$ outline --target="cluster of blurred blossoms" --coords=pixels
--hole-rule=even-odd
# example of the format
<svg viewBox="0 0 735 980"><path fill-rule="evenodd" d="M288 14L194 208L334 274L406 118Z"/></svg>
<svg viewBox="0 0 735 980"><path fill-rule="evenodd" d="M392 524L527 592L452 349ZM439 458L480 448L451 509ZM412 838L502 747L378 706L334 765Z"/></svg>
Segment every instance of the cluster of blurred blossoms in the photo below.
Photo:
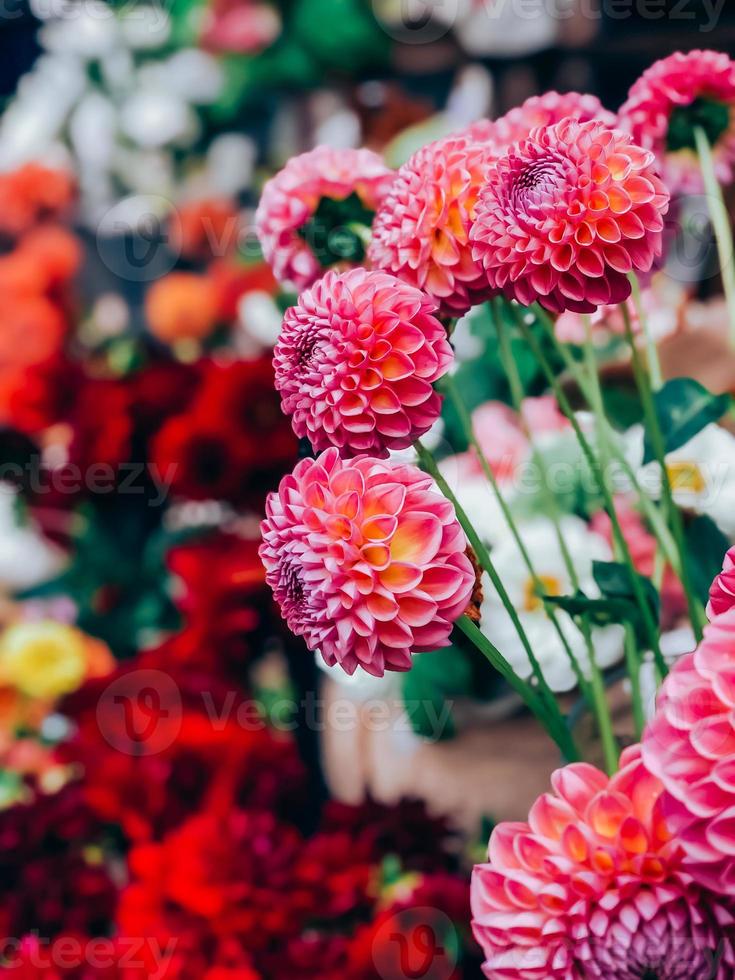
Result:
<svg viewBox="0 0 735 980"><path fill-rule="evenodd" d="M668 211L677 212L686 194L730 183L735 155L735 64L723 53L695 51L658 62L641 77L616 115L589 95L547 93L508 113L422 147L393 174L372 151L316 148L294 159L265 186L255 221L265 257L277 278L303 292L285 315L274 353L276 388L306 457L268 498L260 555L288 626L331 665L375 675L412 669L412 655L471 641L524 700L570 759L580 758L555 692L579 688L597 719L608 774L578 760L559 771L525 823L501 824L491 838L489 863L476 868L473 886L474 933L484 950L486 975L495 978L727 978L734 975L735 760L732 557L714 585L706 628L701 583L692 585L692 567L703 540L685 542L682 509L715 536L718 566L733 534L732 436L717 423L730 405L689 378L663 384L656 352L655 314L664 304L655 275L666 260ZM488 317L514 408L494 402L465 406L457 362L469 322ZM644 671L654 687L668 672L662 629L680 625L671 655L698 649L678 662L664 682L657 709L639 742L620 755L606 700L603 671L625 656L638 736L651 709L642 684ZM607 421L597 368L606 344L625 346L644 410L644 421L619 432ZM559 508L560 491L548 485L549 463L566 459L578 478L565 492L575 503ZM442 440L442 418L463 430L467 449L435 459ZM522 482L536 465L549 502L528 508ZM538 396L528 399L521 374L519 338L535 364ZM596 478L596 488L580 494L581 475ZM722 224L713 212L713 226L722 251Z"/></svg>
<svg viewBox="0 0 735 980"><path fill-rule="evenodd" d="M266 335L252 327L255 307L276 309L276 285L267 267L238 254L242 218L234 199L193 199L169 219L180 265L148 286L137 307L113 289L85 308L78 269L95 258L73 226L78 204L76 181L67 171L31 163L0 176L0 301L4 318L0 363L0 971L21 978L85 980L263 980L274 977L373 980L375 956L396 976L399 952L390 940L410 908L432 907L456 959L471 947L469 897L453 834L418 803L342 805L327 800L297 743L301 696L289 677L288 659L304 655L275 613L258 553L258 519L267 489L275 486L296 457L297 441L279 407ZM439 574L436 587L449 617L453 613Z"/></svg>

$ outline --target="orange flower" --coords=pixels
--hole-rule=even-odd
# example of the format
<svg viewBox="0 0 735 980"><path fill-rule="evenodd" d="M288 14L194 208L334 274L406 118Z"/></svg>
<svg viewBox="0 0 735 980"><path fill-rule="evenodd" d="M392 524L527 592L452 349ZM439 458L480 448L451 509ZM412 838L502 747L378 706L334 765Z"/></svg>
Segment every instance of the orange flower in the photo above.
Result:
<svg viewBox="0 0 735 980"><path fill-rule="evenodd" d="M180 206L170 222L169 232L172 251L192 260L200 259L205 261L214 257L221 257L233 251L237 243L239 226L237 209L229 199L210 198L186 203Z"/></svg>
<svg viewBox="0 0 735 980"><path fill-rule="evenodd" d="M53 169L34 163L29 163L13 172L0 175L0 232L16 237L24 233L40 220L57 217L68 208L74 197L75 188L72 176L63 170Z"/></svg>
<svg viewBox="0 0 735 980"><path fill-rule="evenodd" d="M181 340L203 340L212 333L217 321L217 297L211 281L204 276L185 272L174 272L152 284L146 295L145 308L150 331L161 341L171 343Z"/></svg>
<svg viewBox="0 0 735 980"><path fill-rule="evenodd" d="M0 289L0 322L2 326L0 333L0 376L6 377L12 370L42 361L56 353L62 342L66 327L63 315L51 301L42 295L20 295Z"/></svg>

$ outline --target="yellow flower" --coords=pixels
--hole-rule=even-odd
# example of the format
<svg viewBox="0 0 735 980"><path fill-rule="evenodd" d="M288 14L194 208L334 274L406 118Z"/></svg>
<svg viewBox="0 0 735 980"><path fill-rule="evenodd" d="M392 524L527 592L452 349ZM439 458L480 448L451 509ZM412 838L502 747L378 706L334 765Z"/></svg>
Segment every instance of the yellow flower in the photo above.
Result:
<svg viewBox="0 0 735 980"><path fill-rule="evenodd" d="M52 700L77 689L87 675L86 638L83 633L70 626L52 621L15 623L0 636L0 681L13 686L29 697Z"/></svg>

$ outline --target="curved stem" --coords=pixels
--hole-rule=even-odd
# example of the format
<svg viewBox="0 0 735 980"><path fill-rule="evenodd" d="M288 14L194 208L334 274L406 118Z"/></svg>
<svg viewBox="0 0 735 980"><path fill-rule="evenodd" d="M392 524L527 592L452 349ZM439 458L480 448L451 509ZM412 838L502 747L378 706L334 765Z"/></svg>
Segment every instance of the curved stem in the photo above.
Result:
<svg viewBox="0 0 735 980"><path fill-rule="evenodd" d="M732 232L727 208L719 181L716 175L711 145L705 131L700 127L695 127L694 134L706 195L711 222L717 246L722 282L729 315L730 343L735 347L735 270Z"/></svg>

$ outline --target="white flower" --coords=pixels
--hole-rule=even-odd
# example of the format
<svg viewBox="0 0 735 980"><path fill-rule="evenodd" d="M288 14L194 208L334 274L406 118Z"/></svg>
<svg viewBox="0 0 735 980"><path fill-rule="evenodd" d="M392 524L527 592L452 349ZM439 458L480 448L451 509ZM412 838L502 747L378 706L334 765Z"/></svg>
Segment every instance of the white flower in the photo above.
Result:
<svg viewBox="0 0 735 980"><path fill-rule="evenodd" d="M17 510L17 491L8 483L0 483L0 591L13 592L29 588L49 578L60 570L64 560L63 553L42 536L38 528L31 522L21 523Z"/></svg>
<svg viewBox="0 0 735 980"><path fill-rule="evenodd" d="M120 112L120 128L127 136L141 147L147 149L156 149L173 143L180 144L193 141L198 132L198 119L189 104L182 98L170 93L162 91L140 90L132 95L122 106Z"/></svg>
<svg viewBox="0 0 735 980"><path fill-rule="evenodd" d="M207 181L212 193L216 193L226 196L235 196L250 185L257 154L257 149L253 140L241 134L230 133L218 136L210 144L206 159Z"/></svg>
<svg viewBox="0 0 735 980"><path fill-rule="evenodd" d="M138 83L141 89L151 90L169 95L196 105L209 105L219 97L224 81L223 71L215 58L206 52L195 49L182 49L163 61L150 61L141 67L138 76Z"/></svg>
<svg viewBox="0 0 735 980"><path fill-rule="evenodd" d="M283 318L282 312L270 294L262 290L250 290L242 296L238 304L238 320L239 328L235 343L243 343L243 350L255 349L256 353L272 348L278 338Z"/></svg>
<svg viewBox="0 0 735 980"><path fill-rule="evenodd" d="M507 523L495 492L484 473L477 472L476 465L468 454L448 457L441 462L439 467L442 474L483 543L490 546L501 540L509 533ZM511 506L513 495L506 486L501 487L504 499Z"/></svg>
<svg viewBox="0 0 735 980"><path fill-rule="evenodd" d="M72 53L88 59L104 58L120 41L119 25L113 9L105 3L85 0L85 2L69 8L58 18L47 22L39 31L39 39L46 50L62 52L67 55Z"/></svg>
<svg viewBox="0 0 735 980"><path fill-rule="evenodd" d="M576 679L569 657L536 592L533 581L513 536L506 530L504 537L491 552L493 563L515 609L548 684L555 691L566 691L575 688ZM568 595L574 592L553 522L546 517L537 517L519 524L519 533L537 575L549 595ZM591 531L582 519L571 516L561 518L560 529L574 566L580 589L591 599L600 595L592 574L592 561L610 561L612 556L609 546L601 536ZM481 629L521 677L528 678L531 674L531 667L526 653L510 617L489 580L485 576ZM616 663L623 654L624 628L618 625L592 629L592 635L597 665L603 670ZM558 611L558 621L576 659L587 675L589 668L584 638L568 614Z"/></svg>
<svg viewBox="0 0 735 980"><path fill-rule="evenodd" d="M710 424L683 446L666 455L665 462L675 501L680 507L711 518L724 534L731 538L735 537L735 436L717 424ZM638 426L628 434L630 454L639 469L639 480L644 490L657 499L661 494L661 472L656 461L643 465L643 432Z"/></svg>
<svg viewBox="0 0 735 980"><path fill-rule="evenodd" d="M158 4L135 4L123 10L119 20L120 29L123 39L132 49L143 50L150 50L158 48L165 44L169 38L171 29L171 21L164 5Z"/></svg>

